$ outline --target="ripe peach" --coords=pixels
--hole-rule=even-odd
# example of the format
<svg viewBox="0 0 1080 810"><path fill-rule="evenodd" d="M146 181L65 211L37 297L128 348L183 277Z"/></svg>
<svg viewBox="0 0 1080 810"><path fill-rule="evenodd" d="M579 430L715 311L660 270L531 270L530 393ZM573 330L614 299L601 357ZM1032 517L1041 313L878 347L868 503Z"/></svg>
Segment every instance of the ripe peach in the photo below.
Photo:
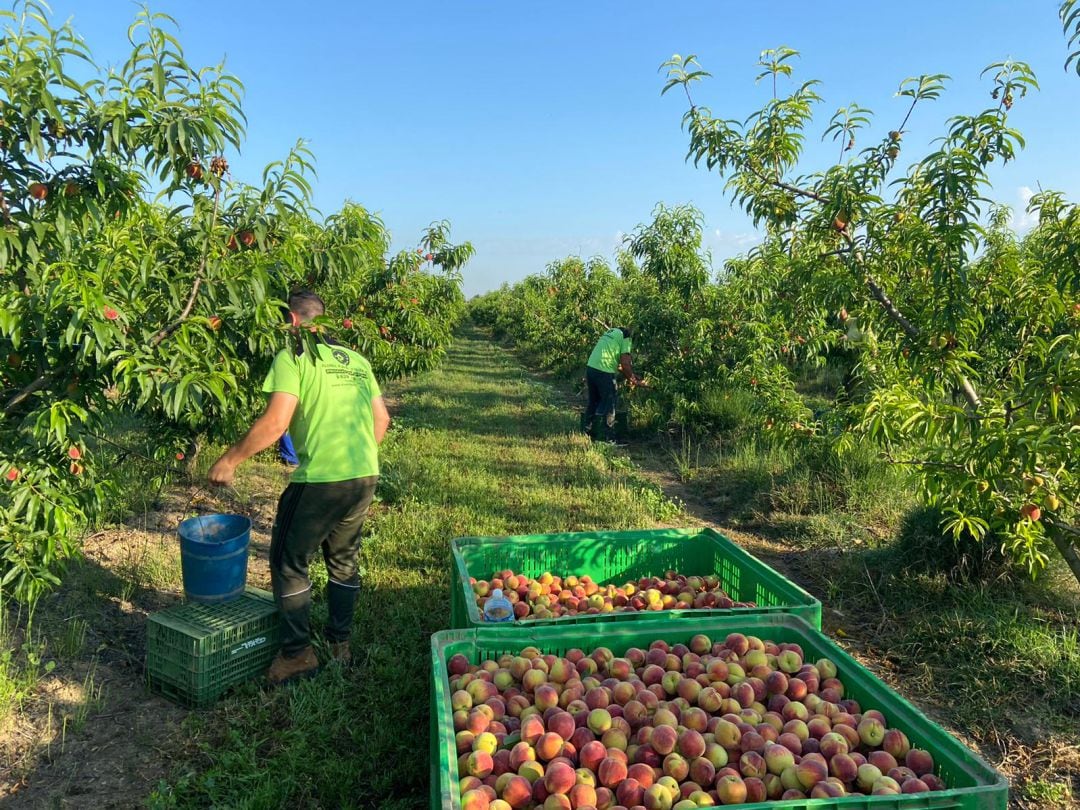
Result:
<svg viewBox="0 0 1080 810"><path fill-rule="evenodd" d="M639 782L635 779L628 777L621 782L616 789L616 797L619 803L626 807L632 807L641 804L644 797L644 789Z"/></svg>
<svg viewBox="0 0 1080 810"><path fill-rule="evenodd" d="M655 784L645 790L642 803L645 810L671 810L672 806L672 796L669 790L665 785Z"/></svg>
<svg viewBox="0 0 1080 810"><path fill-rule="evenodd" d="M551 732L545 732L536 743L536 751L539 758L545 761L550 761L561 755L566 742L559 734Z"/></svg>
<svg viewBox="0 0 1080 810"><path fill-rule="evenodd" d="M909 768L918 776L922 777L923 775L932 773L934 769L934 762L930 753L924 750L916 749L911 749L907 754L904 761L905 766Z"/></svg>
<svg viewBox="0 0 1080 810"><path fill-rule="evenodd" d="M640 783L643 788L647 788L653 784L656 780L656 772L652 765L642 762L636 762L628 765L627 772L627 777L635 779ZM617 752L612 752L612 754L617 756Z"/></svg>
<svg viewBox="0 0 1080 810"><path fill-rule="evenodd" d="M821 737L820 742L820 751L828 760L838 754L846 754L850 749L847 739L841 734L836 732L830 732Z"/></svg>
<svg viewBox="0 0 1080 810"><path fill-rule="evenodd" d="M621 781L627 778L628 770L626 763L610 756L602 760L597 770L597 776L600 783L604 786L612 789L616 788Z"/></svg>
<svg viewBox="0 0 1080 810"><path fill-rule="evenodd" d="M688 778L690 765L686 758L675 752L673 752L664 757L663 764L663 773L681 783Z"/></svg>
<svg viewBox="0 0 1080 810"><path fill-rule="evenodd" d="M767 770L771 773L778 775L782 773L785 769L795 765L794 753L782 744L770 744L766 746L764 754Z"/></svg>
<svg viewBox="0 0 1080 810"><path fill-rule="evenodd" d="M558 735L564 740L569 741L576 730L576 724L573 716L565 711L557 711L547 720L546 725L547 730Z"/></svg>
<svg viewBox="0 0 1080 810"><path fill-rule="evenodd" d="M745 803L747 799L747 788L743 779L737 776L728 775L719 779L716 784L716 790L719 801L725 805L732 805Z"/></svg>
<svg viewBox="0 0 1080 810"><path fill-rule="evenodd" d="M919 778L910 778L905 780L901 784L901 792L905 794L927 792L931 789L926 782Z"/></svg>
<svg viewBox="0 0 1080 810"><path fill-rule="evenodd" d="M573 809L576 810L587 807L595 807L597 800L597 794L595 786L578 782L569 792L569 798Z"/></svg>
<svg viewBox="0 0 1080 810"><path fill-rule="evenodd" d="M474 789L468 791L462 795L461 800L462 810L489 810L490 806L490 800L486 792L479 789Z"/></svg>
<svg viewBox="0 0 1080 810"><path fill-rule="evenodd" d="M577 781L577 775L572 766L562 761L550 763L544 775L544 785L549 794L567 794Z"/></svg>
<svg viewBox="0 0 1080 810"><path fill-rule="evenodd" d="M716 767L708 758L702 756L696 758L690 762L689 775L690 779L695 782L702 785L710 785L715 781Z"/></svg>
<svg viewBox="0 0 1080 810"><path fill-rule="evenodd" d="M673 752L678 740L678 733L674 727L667 725L660 725L655 727L651 736L649 742L653 749L661 756L665 756Z"/></svg>
<svg viewBox="0 0 1080 810"><path fill-rule="evenodd" d="M911 749L910 743L905 733L897 729L888 729L885 733L882 743L882 749L890 754L898 761L903 761L908 753Z"/></svg>
<svg viewBox="0 0 1080 810"><path fill-rule="evenodd" d="M689 729L678 736L677 745L679 753L690 761L703 755L705 751L706 743L702 735L696 730Z"/></svg>
<svg viewBox="0 0 1080 810"><path fill-rule="evenodd" d="M522 808L528 805L532 798L532 786L526 778L516 775L512 775L506 782L501 793L501 797L510 807L515 809Z"/></svg>
<svg viewBox="0 0 1080 810"><path fill-rule="evenodd" d="M828 772L827 767L817 760L804 757L802 761L796 766L796 773L798 780L804 791L808 791L817 783L825 780L828 776Z"/></svg>
<svg viewBox="0 0 1080 810"><path fill-rule="evenodd" d="M751 777L762 778L769 770L765 759L762 755L755 751L748 751L743 753L739 760L739 769L744 778Z"/></svg>
<svg viewBox="0 0 1080 810"><path fill-rule="evenodd" d="M871 792L872 795L897 795L901 793L901 786L894 780L886 776L883 776L872 785Z"/></svg>
<svg viewBox="0 0 1080 810"><path fill-rule="evenodd" d="M474 751L467 757L467 771L468 775L475 776L482 779L490 774L493 769L493 762L491 754L486 751Z"/></svg>
<svg viewBox="0 0 1080 810"><path fill-rule="evenodd" d="M882 750L876 750L870 752L867 756L868 763L878 767L883 774L887 774L887 772L899 766L895 758L887 752Z"/></svg>

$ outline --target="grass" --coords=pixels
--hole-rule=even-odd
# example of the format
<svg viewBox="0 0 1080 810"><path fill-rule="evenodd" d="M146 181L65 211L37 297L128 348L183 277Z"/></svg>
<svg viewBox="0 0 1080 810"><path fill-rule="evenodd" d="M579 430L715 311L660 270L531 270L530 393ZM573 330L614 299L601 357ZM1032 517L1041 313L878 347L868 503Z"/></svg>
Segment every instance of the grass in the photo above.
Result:
<svg viewBox="0 0 1080 810"><path fill-rule="evenodd" d="M356 666L350 671L327 670L310 682L264 695L254 683L210 712L191 715L187 723L192 742L187 762L151 796L150 806L262 808L294 806L313 808L414 808L428 803L429 636L447 626L449 611L449 541L456 536L651 526L678 516L678 508L618 457L595 448L573 432L577 417L559 402L552 388L534 381L515 361L475 334L460 336L442 368L410 382L402 391L384 451L384 478L361 558L365 573L353 641ZM325 616L317 591L315 625Z"/></svg>

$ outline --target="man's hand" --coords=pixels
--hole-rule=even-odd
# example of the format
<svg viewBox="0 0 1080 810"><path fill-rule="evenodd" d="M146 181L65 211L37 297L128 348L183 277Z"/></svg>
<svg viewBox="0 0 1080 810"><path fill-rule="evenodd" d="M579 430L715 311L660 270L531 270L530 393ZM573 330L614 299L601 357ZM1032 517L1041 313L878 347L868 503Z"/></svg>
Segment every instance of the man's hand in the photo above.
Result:
<svg viewBox="0 0 1080 810"><path fill-rule="evenodd" d="M237 466L227 459L227 454L219 458L209 471L208 476L210 483L216 486L229 486L233 483L236 467Z"/></svg>

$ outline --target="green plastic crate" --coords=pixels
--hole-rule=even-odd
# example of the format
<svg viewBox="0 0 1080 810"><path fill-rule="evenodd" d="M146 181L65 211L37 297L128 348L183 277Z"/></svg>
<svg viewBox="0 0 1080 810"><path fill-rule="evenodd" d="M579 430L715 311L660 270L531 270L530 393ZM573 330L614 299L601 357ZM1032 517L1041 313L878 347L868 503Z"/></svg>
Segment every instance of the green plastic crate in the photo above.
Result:
<svg viewBox="0 0 1080 810"><path fill-rule="evenodd" d="M800 644L807 659L830 658L836 665L847 696L856 699L863 708L883 711L890 727L905 731L914 746L932 753L938 774L950 788L929 793L886 796L851 796L838 799L802 799L737 805L746 810L971 810L1006 810L1008 803L1008 781L991 766L914 707L825 636L796 615L775 613L755 616L740 615L716 616L672 622L650 617L631 622L600 626L583 624L559 627L534 627L522 623L507 631L488 626L476 629L443 631L433 635L431 645L431 781L430 804L432 810L460 810L459 777L447 668L448 658L461 652L473 663L535 645L544 653L563 655L572 647L590 651L598 646L608 647L618 655L635 646L643 648L658 638L671 643L687 643L695 633L704 633L717 641L736 631L779 643L792 642Z"/></svg>
<svg viewBox="0 0 1080 810"><path fill-rule="evenodd" d="M688 575L715 575L734 601L756 603L754 608L672 610L653 612L615 612L501 623L499 627L561 625L578 623L617 622L644 617L673 618L779 613L800 615L816 628L821 628L821 603L807 592L712 528L696 529L664 529L609 532L589 532L499 537L464 537L452 541L451 626L457 628L492 626L483 620L469 583L470 576L487 579L494 571L508 568L533 578L546 571L560 575L588 575L600 584L621 584L644 577L661 576L669 569Z"/></svg>
<svg viewBox="0 0 1080 810"><path fill-rule="evenodd" d="M280 643L277 611L271 594L248 586L243 595L224 603L214 604L184 603L153 614L147 619L147 673L149 685L152 690L186 706L198 708L210 705L228 689L263 673L268 667Z"/></svg>

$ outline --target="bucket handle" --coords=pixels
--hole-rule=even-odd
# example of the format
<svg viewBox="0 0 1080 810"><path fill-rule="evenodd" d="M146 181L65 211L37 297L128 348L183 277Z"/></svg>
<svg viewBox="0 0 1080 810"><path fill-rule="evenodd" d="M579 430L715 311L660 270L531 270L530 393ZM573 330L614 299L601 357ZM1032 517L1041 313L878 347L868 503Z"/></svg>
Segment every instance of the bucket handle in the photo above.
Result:
<svg viewBox="0 0 1080 810"><path fill-rule="evenodd" d="M185 511L189 511L198 494L204 494L212 497L216 497L223 492L227 494L227 497L234 507L241 504L240 496L236 489L230 485L222 485L215 488L215 492L208 490L201 486L196 486L193 491L192 495L188 502ZM203 515L197 515L196 521L199 528L200 538L201 542L206 543L206 531L205 526L202 520Z"/></svg>

